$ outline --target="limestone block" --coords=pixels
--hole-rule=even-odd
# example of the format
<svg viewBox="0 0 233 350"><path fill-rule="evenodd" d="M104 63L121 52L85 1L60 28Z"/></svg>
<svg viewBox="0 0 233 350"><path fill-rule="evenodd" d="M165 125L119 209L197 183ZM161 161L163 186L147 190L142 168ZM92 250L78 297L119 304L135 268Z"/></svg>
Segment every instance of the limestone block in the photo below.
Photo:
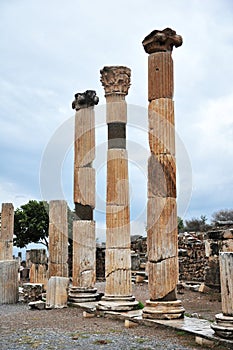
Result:
<svg viewBox="0 0 233 350"><path fill-rule="evenodd" d="M93 209L95 206L95 169L89 167L79 168L75 167L74 170L74 203L79 203L83 205L88 205L92 207Z"/></svg>
<svg viewBox="0 0 233 350"><path fill-rule="evenodd" d="M61 276L60 274L63 269L58 266L67 264L68 258L68 234L67 211L67 205L65 201L53 200L55 201L50 201L49 206L49 277L54 276ZM56 266L59 267L59 271L57 273L55 269ZM63 275L63 277L67 277L67 275Z"/></svg>
<svg viewBox="0 0 233 350"><path fill-rule="evenodd" d="M169 98L162 98L151 101L149 104L148 111L148 118L149 126L148 124L149 132L149 143L150 149L153 154L168 154L175 155L175 138L174 115L174 102Z"/></svg>
<svg viewBox="0 0 233 350"><path fill-rule="evenodd" d="M233 252L221 252L219 256L220 272L221 289L222 309L223 315L232 316L233 316Z"/></svg>
<svg viewBox="0 0 233 350"><path fill-rule="evenodd" d="M105 273L106 281L105 296L111 296L118 297L116 296L126 297L132 295L131 276L131 258L130 249L106 249L106 260Z"/></svg>
<svg viewBox="0 0 233 350"><path fill-rule="evenodd" d="M13 243L14 221L14 208L12 203L3 203L2 206L1 219L0 240L0 260L12 260L13 256Z"/></svg>
<svg viewBox="0 0 233 350"><path fill-rule="evenodd" d="M109 149L107 159L107 203L115 205L129 205L129 195L128 172L128 158L127 151L123 149Z"/></svg>
<svg viewBox="0 0 233 350"><path fill-rule="evenodd" d="M56 276L49 278L46 299L46 308L62 308L67 307L68 294L69 278L63 277L54 277Z"/></svg>
<svg viewBox="0 0 233 350"><path fill-rule="evenodd" d="M152 262L148 262L148 278L149 284L148 284L150 296L150 300L157 300L165 297L169 293L175 289L178 281L178 273L179 275L178 266L178 260L177 256L172 258L166 259L160 262L156 263Z"/></svg>
<svg viewBox="0 0 233 350"><path fill-rule="evenodd" d="M81 220L79 221L74 221L73 224L73 286L84 288L93 288L95 284L96 278L96 251L95 228L95 221L90 221Z"/></svg>
<svg viewBox="0 0 233 350"><path fill-rule="evenodd" d="M106 210L106 225L107 229L106 240L106 248L130 248L130 218L129 207L125 206L107 205Z"/></svg>
<svg viewBox="0 0 233 350"><path fill-rule="evenodd" d="M148 97L149 101L161 98L173 98L174 83L173 82L173 62L171 52L157 52L149 55L148 58Z"/></svg>
<svg viewBox="0 0 233 350"><path fill-rule="evenodd" d="M0 304L13 304L17 302L18 300L18 262L15 260L10 260L6 261L0 261Z"/></svg>
<svg viewBox="0 0 233 350"><path fill-rule="evenodd" d="M156 198L149 198L147 205L147 235L148 257L148 261L159 261L171 257L178 256L178 244L177 221L177 215L176 202L175 198L166 198L158 197Z"/></svg>
<svg viewBox="0 0 233 350"><path fill-rule="evenodd" d="M76 112L75 119L75 134L74 157L74 163L76 167L84 167L92 163L95 157L95 121L94 110L93 106L88 108L83 108Z"/></svg>
<svg viewBox="0 0 233 350"><path fill-rule="evenodd" d="M125 100L116 100L118 101L109 102L107 103L106 108L106 118L107 124L110 123L120 122L123 123L127 123L127 105Z"/></svg>
<svg viewBox="0 0 233 350"><path fill-rule="evenodd" d="M148 160L148 198L153 197L161 196L162 197L171 197L176 198L176 164L174 156L163 154L165 155L151 155Z"/></svg>

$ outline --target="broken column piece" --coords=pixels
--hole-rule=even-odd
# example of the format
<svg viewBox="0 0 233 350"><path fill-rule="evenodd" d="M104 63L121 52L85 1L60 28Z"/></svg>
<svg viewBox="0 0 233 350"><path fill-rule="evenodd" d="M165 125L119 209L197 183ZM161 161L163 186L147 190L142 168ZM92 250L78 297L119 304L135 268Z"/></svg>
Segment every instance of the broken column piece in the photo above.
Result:
<svg viewBox="0 0 233 350"><path fill-rule="evenodd" d="M49 278L52 276L68 277L68 228L67 209L67 205L66 201L62 200L53 200L49 202L49 267L48 272Z"/></svg>
<svg viewBox="0 0 233 350"><path fill-rule="evenodd" d="M65 277L61 277L53 276L49 279L48 283L46 297L46 308L50 309L53 308L62 308L67 307L68 294L69 278Z"/></svg>
<svg viewBox="0 0 233 350"><path fill-rule="evenodd" d="M131 70L123 66L104 67L101 71L101 81L105 90L106 104L106 116L108 128L108 144L107 167L107 196L106 219L106 244L105 267L106 286L104 296L97 306L99 310L124 311L132 310L137 307L138 303L132 294L131 275L130 224L129 192L128 173L128 156L126 148L126 137L127 107L125 97L128 93L130 82Z"/></svg>
<svg viewBox="0 0 233 350"><path fill-rule="evenodd" d="M29 251L27 251L27 256L30 261L30 283L44 284L44 289L46 290L47 283L48 279L48 263L47 258L46 249L32 249Z"/></svg>
<svg viewBox="0 0 233 350"><path fill-rule="evenodd" d="M18 268L19 268L17 260L8 260L4 261L0 261L0 304L13 304L17 302L19 297L18 290Z"/></svg>
<svg viewBox="0 0 233 350"><path fill-rule="evenodd" d="M77 219L73 223L73 257L72 286L69 290L69 302L76 303L91 301L95 301L99 296L95 287L96 277L96 250L95 227L95 221L93 221L93 213L95 206L95 169L91 167L95 157L95 121L94 106L98 104L99 99L94 90L88 90L85 92L76 94L72 106L76 110L75 119L75 132L74 155L74 197L75 211Z"/></svg>
<svg viewBox="0 0 233 350"><path fill-rule="evenodd" d="M2 205L1 218L0 239L0 260L4 260L4 261L13 259L13 244L14 222L14 208L12 203L3 203Z"/></svg>
<svg viewBox="0 0 233 350"><path fill-rule="evenodd" d="M233 339L233 252L220 252L219 255L220 273L221 291L222 309L222 313L215 315L215 323L211 325L211 326L217 335L224 338Z"/></svg>
<svg viewBox="0 0 233 350"><path fill-rule="evenodd" d="M177 221L176 192L176 171L175 148L174 108L173 95L174 84L173 81L173 62L171 54L173 46L177 47L182 45L182 37L168 27L161 31L155 30L151 33L143 40L143 44L145 51L149 54L148 61L148 98L149 102L148 113L149 127L148 134L150 150L151 154L148 160L148 191L147 214L147 234L148 256L148 276L150 300L146 301L146 306L143 310L143 318L150 318L170 319L183 317L184 309L176 297L176 287L178 280L178 244Z"/></svg>

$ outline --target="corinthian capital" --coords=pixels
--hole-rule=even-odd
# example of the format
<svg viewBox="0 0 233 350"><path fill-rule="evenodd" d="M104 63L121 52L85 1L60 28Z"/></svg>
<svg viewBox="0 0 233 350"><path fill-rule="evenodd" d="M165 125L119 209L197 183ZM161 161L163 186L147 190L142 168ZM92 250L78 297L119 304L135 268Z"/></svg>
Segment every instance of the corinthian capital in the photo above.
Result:
<svg viewBox="0 0 233 350"><path fill-rule="evenodd" d="M171 51L173 50L173 46L178 47L182 45L183 41L181 36L176 34L176 32L169 28L165 29L161 31L159 30L155 30L151 32L148 36L146 36L142 43L146 52L146 53L151 54L157 52Z"/></svg>
<svg viewBox="0 0 233 350"><path fill-rule="evenodd" d="M85 108L93 106L98 104L99 100L99 99L94 90L87 90L83 93L77 93L74 95L75 99L72 103L72 108L76 110L77 111L82 108Z"/></svg>
<svg viewBox="0 0 233 350"><path fill-rule="evenodd" d="M130 84L131 71L129 68L122 66L106 66L101 70L100 71L101 75L101 79L100 80L104 88L105 92L105 96L113 94L116 94L127 95Z"/></svg>

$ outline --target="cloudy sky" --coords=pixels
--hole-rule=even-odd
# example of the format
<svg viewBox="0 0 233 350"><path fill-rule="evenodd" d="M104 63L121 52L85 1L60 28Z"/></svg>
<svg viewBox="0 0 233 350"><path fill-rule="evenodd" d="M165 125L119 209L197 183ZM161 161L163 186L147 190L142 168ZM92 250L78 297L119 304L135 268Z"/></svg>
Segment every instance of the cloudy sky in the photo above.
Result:
<svg viewBox="0 0 233 350"><path fill-rule="evenodd" d="M15 209L30 199L66 199L72 209L73 163L73 127L74 115L71 105L74 93L92 89L96 90L101 101L96 109L96 126L97 154L95 164L97 175L97 201L96 216L99 236L104 225L106 154L105 100L99 72L104 65L125 65L132 69L132 84L127 97L129 122L127 137L129 150L132 233L142 234L145 226L146 200L146 166L148 154L147 131L147 56L140 42L153 30L170 27L183 37L183 45L173 51L175 79L175 101L178 183L178 210L183 219L205 215L209 218L215 210L232 207L233 189L233 75L232 63L233 51L233 2L229 0L162 0L94 1L68 0L0 0L0 7L0 179L0 202L13 202Z"/></svg>

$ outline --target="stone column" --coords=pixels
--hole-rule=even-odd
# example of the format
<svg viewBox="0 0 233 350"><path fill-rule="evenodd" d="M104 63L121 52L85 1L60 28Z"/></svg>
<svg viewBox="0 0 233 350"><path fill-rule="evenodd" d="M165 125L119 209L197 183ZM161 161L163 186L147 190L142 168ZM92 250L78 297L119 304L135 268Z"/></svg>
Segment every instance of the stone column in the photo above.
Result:
<svg viewBox="0 0 233 350"><path fill-rule="evenodd" d="M233 339L233 252L222 252L219 254L220 274L221 289L222 309L222 313L215 315L216 322L211 326L217 335L221 337L226 338Z"/></svg>
<svg viewBox="0 0 233 350"><path fill-rule="evenodd" d="M49 279L51 276L68 277L68 230L67 209L67 205L66 201L62 200L52 200L49 204L49 267L48 271Z"/></svg>
<svg viewBox="0 0 233 350"><path fill-rule="evenodd" d="M107 177L107 196L106 219L106 243L105 272L106 282L105 295L99 303L97 307L101 310L119 311L124 310L131 310L137 307L138 303L132 295L131 276L131 259L130 236L130 220L129 197L128 170L128 157L126 147L126 137L127 107L125 99L129 89L131 72L129 68L121 66L104 67L101 71L101 81L105 90L108 133Z"/></svg>
<svg viewBox="0 0 233 350"><path fill-rule="evenodd" d="M0 260L4 260L4 261L13 259L13 244L14 222L14 208L12 203L3 203L2 205L1 220L0 241Z"/></svg>
<svg viewBox="0 0 233 350"><path fill-rule="evenodd" d="M96 277L96 250L95 227L95 221L93 221L93 213L95 206L95 170L92 166L95 156L95 124L94 105L98 104L99 99L94 90L87 90L86 92L75 94L75 99L72 104L72 108L76 110L75 119L75 132L74 155L74 196L75 210L77 218L73 223L73 269L72 274L73 280L73 284L69 291L69 301L74 303L90 301L96 300L99 295L95 287Z"/></svg>
<svg viewBox="0 0 233 350"><path fill-rule="evenodd" d="M148 161L148 188L147 221L148 265L148 276L150 300L146 301L146 306L143 310L143 317L153 319L170 319L183 317L184 311L180 301L176 299L176 287L178 280L178 245L177 222L176 189L175 133L174 124L173 79L173 61L171 56L173 47L181 46L182 42L182 37L176 34L176 32L168 28L161 31L155 30L151 33L143 40L143 44L145 51L149 54L148 61L148 95L149 105L148 109L149 127L149 144L151 154Z"/></svg>

